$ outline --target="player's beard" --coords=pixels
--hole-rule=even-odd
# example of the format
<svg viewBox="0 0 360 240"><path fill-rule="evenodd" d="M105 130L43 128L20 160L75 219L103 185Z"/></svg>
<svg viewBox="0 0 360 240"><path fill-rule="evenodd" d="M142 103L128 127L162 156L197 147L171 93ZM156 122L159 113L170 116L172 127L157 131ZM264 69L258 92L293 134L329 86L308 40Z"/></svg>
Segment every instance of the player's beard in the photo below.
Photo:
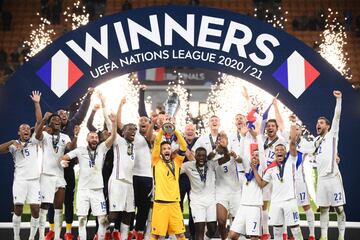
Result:
<svg viewBox="0 0 360 240"><path fill-rule="evenodd" d="M171 154L167 155L163 154L161 154L162 159L166 162L169 162L171 159Z"/></svg>
<svg viewBox="0 0 360 240"><path fill-rule="evenodd" d="M88 142L88 146L89 146L91 150L96 150L98 143L99 142L93 141L92 142Z"/></svg>

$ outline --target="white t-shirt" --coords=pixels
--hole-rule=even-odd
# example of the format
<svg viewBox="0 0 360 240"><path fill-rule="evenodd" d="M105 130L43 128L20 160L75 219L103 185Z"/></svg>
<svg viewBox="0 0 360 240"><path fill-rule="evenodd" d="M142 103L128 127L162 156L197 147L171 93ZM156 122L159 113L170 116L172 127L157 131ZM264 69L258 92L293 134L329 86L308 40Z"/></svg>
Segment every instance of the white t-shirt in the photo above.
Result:
<svg viewBox="0 0 360 240"><path fill-rule="evenodd" d="M37 144L40 142L35 138L35 134L33 134L31 138L23 145L23 149L17 149L15 145L11 145L9 148L9 152L12 154L15 166L14 179L19 179L24 180L35 179L40 177L39 167L38 160L39 162L38 155L38 148ZM19 140L16 141L20 144L22 143Z"/></svg>
<svg viewBox="0 0 360 240"><path fill-rule="evenodd" d="M152 177L152 165L151 151L147 142L144 136L142 135L137 131L136 134L134 141L135 159L134 166L133 175L137 176Z"/></svg>
<svg viewBox="0 0 360 240"><path fill-rule="evenodd" d="M79 147L73 150L66 154L72 159L77 157L79 162L79 170L80 168L79 174L78 189L100 189L104 187L103 183L102 170L104 161L106 154L109 149L105 146L105 141L97 146L96 151L96 155L95 160L96 161L92 162L88 152L88 147ZM94 155L95 151L90 150L91 154Z"/></svg>
<svg viewBox="0 0 360 240"><path fill-rule="evenodd" d="M289 155L286 161L284 168L283 177L283 181L281 181L279 167L278 165L270 166L266 169L263 176L263 180L269 183L271 182L273 187L272 191L271 200L273 202L285 201L291 199L296 199L295 185L295 181L294 177L295 171L296 166L295 166L297 159L297 155L296 157Z"/></svg>
<svg viewBox="0 0 360 240"><path fill-rule="evenodd" d="M242 193L241 197L240 204L244 205L255 206L263 206L263 192L257 183L254 175L248 183L247 177L252 171L250 163L250 157L251 159L250 150L250 145L253 144L257 144L259 152L259 164L258 173L261 174L266 168L266 160L265 160L262 136L258 135L256 139L256 143L252 137L253 136L247 136L241 139L240 147L241 151L246 154L242 156L243 160L243 163L245 171L245 181L242 181Z"/></svg>
<svg viewBox="0 0 360 240"><path fill-rule="evenodd" d="M217 137L209 135L210 134L206 134L201 136L197 139L197 140L193 147L192 146L192 151L194 151L195 152L197 148L202 147L204 147L206 149L207 153L208 154L213 151L213 148L212 143L215 146ZM212 138L212 142L211 141Z"/></svg>
<svg viewBox="0 0 360 240"><path fill-rule="evenodd" d="M214 161L215 161L216 185L216 193L219 194L227 194L238 191L241 191L241 187L239 181L237 169L237 164L232 156L229 161L221 165L218 163L218 159L224 156L222 155L216 154L216 155L213 160Z"/></svg>
<svg viewBox="0 0 360 240"><path fill-rule="evenodd" d="M234 134L230 134L228 138L229 144L229 151L234 151L238 156L240 153L240 142L242 137L236 133L232 133ZM244 168L242 164L237 164L237 170L240 172L244 172ZM246 139L246 136L245 137Z"/></svg>
<svg viewBox="0 0 360 240"><path fill-rule="evenodd" d="M70 138L67 134L59 133L59 140L54 149L53 142L54 140L54 145L55 144L57 137L56 135L51 135L44 131L43 132L43 140L41 141L43 146L42 149L43 149L42 172L42 173L50 175L56 175L54 176L64 177L64 172L63 168L60 164L60 157L64 155L66 147L67 144L71 142Z"/></svg>
<svg viewBox="0 0 360 240"><path fill-rule="evenodd" d="M316 149L315 157L317 165L318 177L331 176L335 176L340 173L338 166L336 162L336 158L338 151L339 127L341 111L341 99L337 99L336 103L335 112L332 122L331 128L329 132L324 135L324 137L318 136L314 141L314 145Z"/></svg>
<svg viewBox="0 0 360 240"><path fill-rule="evenodd" d="M128 142L122 137L118 134L117 135L113 145L114 157L113 168L112 173L110 178L113 179L121 180L125 181L129 183L132 183L133 179L133 172L135 157L136 150L135 149L134 143L130 143ZM128 149L131 150L131 144L133 149L132 154L128 155ZM130 150L129 153L131 153Z"/></svg>
<svg viewBox="0 0 360 240"><path fill-rule="evenodd" d="M185 173L189 178L191 186L190 195L191 203L199 205L208 206L215 202L215 162L209 161L207 163L207 168L208 166L205 182L201 180L200 175L196 167L196 161L189 161L182 164L181 173ZM199 169L204 171L205 166Z"/></svg>

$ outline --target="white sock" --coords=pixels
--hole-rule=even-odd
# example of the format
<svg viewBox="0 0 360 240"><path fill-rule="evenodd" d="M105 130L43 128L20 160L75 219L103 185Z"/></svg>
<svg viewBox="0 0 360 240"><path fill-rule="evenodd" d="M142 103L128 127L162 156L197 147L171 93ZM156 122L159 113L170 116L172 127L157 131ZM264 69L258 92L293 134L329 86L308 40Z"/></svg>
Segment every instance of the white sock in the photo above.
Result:
<svg viewBox="0 0 360 240"><path fill-rule="evenodd" d="M171 234L170 236L169 234L169 239L172 240L177 240L177 239L175 234Z"/></svg>
<svg viewBox="0 0 360 240"><path fill-rule="evenodd" d="M273 227L274 235L274 240L282 240L282 235L283 227Z"/></svg>
<svg viewBox="0 0 360 240"><path fill-rule="evenodd" d="M328 231L329 215L329 208L321 208L320 211L320 221L321 233L321 237L326 238L327 240L328 235Z"/></svg>
<svg viewBox="0 0 360 240"><path fill-rule="evenodd" d="M21 216L17 216L14 212L12 219L13 228L14 236L14 240L20 240L20 230L21 220Z"/></svg>
<svg viewBox="0 0 360 240"><path fill-rule="evenodd" d="M344 238L345 234L346 222L346 217L343 207L341 206L342 207L338 207L336 212L337 214L337 220L338 224L339 236L340 237ZM339 214L338 212L339 210Z"/></svg>
<svg viewBox="0 0 360 240"><path fill-rule="evenodd" d="M30 233L29 240L34 240L36 234L39 227L39 218L34 218L32 215L30 223Z"/></svg>
<svg viewBox="0 0 360 240"><path fill-rule="evenodd" d="M55 223L54 230L55 234L54 236L54 240L56 240L60 239L60 236L62 228L62 209L55 209L54 220L54 225Z"/></svg>
<svg viewBox="0 0 360 240"><path fill-rule="evenodd" d="M262 210L262 224L263 234L269 234L269 233L268 218L269 220L268 212L267 210Z"/></svg>
<svg viewBox="0 0 360 240"><path fill-rule="evenodd" d="M86 216L82 216L78 218L79 222L79 226L78 228L79 236L80 240L86 240L87 238L86 226L87 218ZM100 239L104 239L104 237L102 238L98 238Z"/></svg>
<svg viewBox="0 0 360 240"><path fill-rule="evenodd" d="M45 230L46 218L48 211L49 210L44 209L40 209L39 218L39 240L43 240L45 236Z"/></svg>
<svg viewBox="0 0 360 240"><path fill-rule="evenodd" d="M303 240L303 238L301 230L299 226L297 227L292 227L291 230L292 233L294 238L296 239L294 240Z"/></svg>
<svg viewBox="0 0 360 240"><path fill-rule="evenodd" d="M104 239L105 237L105 236L107 225L105 218L105 216L98 216L99 227L98 228L98 239Z"/></svg>
<svg viewBox="0 0 360 240"><path fill-rule="evenodd" d="M204 235L204 240L209 240L212 239L205 234Z"/></svg>
<svg viewBox="0 0 360 240"><path fill-rule="evenodd" d="M150 238L151 228L152 212L152 208L150 208L148 216L146 228L145 231L146 229L144 236L144 240L149 240Z"/></svg>
<svg viewBox="0 0 360 240"><path fill-rule="evenodd" d="M305 211L306 217L308 223L309 229L309 235L311 236L315 236L315 217L313 212L311 208Z"/></svg>
<svg viewBox="0 0 360 240"><path fill-rule="evenodd" d="M123 223L121 223L120 228L121 240L127 240L130 226Z"/></svg>
<svg viewBox="0 0 360 240"><path fill-rule="evenodd" d="M244 235L240 235L239 238L239 240L246 240L246 237Z"/></svg>

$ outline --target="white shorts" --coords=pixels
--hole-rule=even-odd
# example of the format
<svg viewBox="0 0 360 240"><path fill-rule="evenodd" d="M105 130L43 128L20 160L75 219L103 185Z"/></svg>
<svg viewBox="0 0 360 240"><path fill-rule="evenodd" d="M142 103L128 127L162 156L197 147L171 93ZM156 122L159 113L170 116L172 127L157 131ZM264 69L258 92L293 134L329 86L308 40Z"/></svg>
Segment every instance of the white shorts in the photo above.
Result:
<svg viewBox="0 0 360 240"><path fill-rule="evenodd" d="M40 180L39 178L27 180L16 179L15 177L13 184L13 201L14 205L23 205L25 202L29 204L40 204L41 202L40 184Z"/></svg>
<svg viewBox="0 0 360 240"><path fill-rule="evenodd" d="M320 177L318 178L317 189L316 199L317 205L322 207L335 206L341 206L346 204L345 194L342 181L341 175L340 174L333 177Z"/></svg>
<svg viewBox="0 0 360 240"><path fill-rule="evenodd" d="M260 236L261 220L261 216L262 206L256 206L240 205L234 220L230 228L231 231L244 235L253 236Z"/></svg>
<svg viewBox="0 0 360 240"><path fill-rule="evenodd" d="M79 189L81 190L77 190L76 201L76 214L79 216L87 216L90 208L93 216L102 216L107 214L106 202L104 197L103 190L104 189Z"/></svg>
<svg viewBox="0 0 360 240"><path fill-rule="evenodd" d="M215 201L214 203L207 206L202 205L198 204L194 204L191 202L190 201L190 206L193 219L194 223L203 222L208 222L206 223L212 222L216 222L217 218L216 217L216 205Z"/></svg>
<svg viewBox="0 0 360 240"><path fill-rule="evenodd" d="M40 184L41 198L41 202L44 203L53 203L54 201L55 194L59 188L65 188L66 186L66 182L64 178L65 177L61 177L53 175L41 174L40 180Z"/></svg>
<svg viewBox="0 0 360 240"><path fill-rule="evenodd" d="M263 189L263 201L270 201L271 199L272 188L272 184L270 181Z"/></svg>
<svg viewBox="0 0 360 240"><path fill-rule="evenodd" d="M303 206L310 205L310 195L309 195L307 186L306 182L302 181L297 181L295 182L296 186L296 192L297 202L298 206Z"/></svg>
<svg viewBox="0 0 360 240"><path fill-rule="evenodd" d="M296 199L291 199L289 200L272 203L271 205L269 214L270 218L270 225L276 226L280 226L286 224L286 226L294 226L299 224L300 223L300 219L298 210L297 201Z"/></svg>
<svg viewBox="0 0 360 240"><path fill-rule="evenodd" d="M110 212L119 212L123 211L128 212L134 212L135 210L134 195L133 185L130 183L125 182L121 180L114 179L110 179L108 184L109 192L109 208Z"/></svg>
<svg viewBox="0 0 360 240"><path fill-rule="evenodd" d="M231 214L232 217L235 217L236 214L240 204L241 195L241 191L234 191L236 192L226 193L216 192L216 203L219 204L220 204L226 208L229 214Z"/></svg>

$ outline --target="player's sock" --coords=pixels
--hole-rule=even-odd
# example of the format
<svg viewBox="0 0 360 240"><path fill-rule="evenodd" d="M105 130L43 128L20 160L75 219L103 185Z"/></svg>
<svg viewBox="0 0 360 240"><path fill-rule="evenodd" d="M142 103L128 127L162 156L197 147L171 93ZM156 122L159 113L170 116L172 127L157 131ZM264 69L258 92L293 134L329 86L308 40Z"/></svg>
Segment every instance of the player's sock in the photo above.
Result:
<svg viewBox="0 0 360 240"><path fill-rule="evenodd" d="M263 227L262 225L263 230L263 234L269 234L268 217L269 219L268 212L267 210L262 210L262 219Z"/></svg>
<svg viewBox="0 0 360 240"><path fill-rule="evenodd" d="M99 216L98 219L99 225L98 230L97 234L98 232L98 239L104 239L105 237L107 227L107 223L106 218L105 216Z"/></svg>
<svg viewBox="0 0 360 240"><path fill-rule="evenodd" d="M151 227L152 213L152 208L150 208L148 216L147 224L146 229L144 236L144 240L150 240L151 231Z"/></svg>
<svg viewBox="0 0 360 240"><path fill-rule="evenodd" d="M122 222L120 226L121 240L127 240L130 226L123 223Z"/></svg>
<svg viewBox="0 0 360 240"><path fill-rule="evenodd" d="M36 234L39 227L39 218L37 218L31 217L30 226L30 233L29 240L34 240Z"/></svg>
<svg viewBox="0 0 360 240"><path fill-rule="evenodd" d="M305 211L306 217L308 223L309 229L309 235L311 236L315 236L315 217L313 212L311 208L309 208L309 209Z"/></svg>
<svg viewBox="0 0 360 240"><path fill-rule="evenodd" d="M241 240L246 240L246 237L244 235L240 235L238 239Z"/></svg>
<svg viewBox="0 0 360 240"><path fill-rule="evenodd" d="M295 239L296 240L303 240L303 238L301 230L299 226L297 227L292 227L291 230L292 234Z"/></svg>
<svg viewBox="0 0 360 240"><path fill-rule="evenodd" d="M327 239L328 235L328 231L329 215L329 208L320 208L320 221L321 233L321 237Z"/></svg>
<svg viewBox="0 0 360 240"><path fill-rule="evenodd" d="M52 231L54 231L55 224L53 223L49 223L49 229Z"/></svg>
<svg viewBox="0 0 360 240"><path fill-rule="evenodd" d="M87 218L86 216L80 216L78 220L79 221L79 225L78 229L79 235L80 240L86 240L87 238L86 226ZM104 235L103 238L97 238L100 239L104 239Z"/></svg>
<svg viewBox="0 0 360 240"><path fill-rule="evenodd" d="M339 239L344 239L345 234L346 222L346 216L344 210L345 209L341 206L336 208L337 218L339 234Z"/></svg>
<svg viewBox="0 0 360 240"><path fill-rule="evenodd" d="M62 227L62 209L55 209L54 220L55 227L54 232L55 232L54 239L56 240L60 238L60 235Z"/></svg>
<svg viewBox="0 0 360 240"><path fill-rule="evenodd" d="M46 217L48 210L46 209L40 209L39 218L39 240L40 240L44 239L45 235L45 231Z"/></svg>
<svg viewBox="0 0 360 240"><path fill-rule="evenodd" d="M72 224L70 223L66 223L66 233L71 233L72 231Z"/></svg>
<svg viewBox="0 0 360 240"><path fill-rule="evenodd" d="M206 232L204 235L204 240L210 240L211 238L206 235Z"/></svg>
<svg viewBox="0 0 360 240"><path fill-rule="evenodd" d="M274 233L274 239L278 240L282 239L282 237L283 227L275 227L274 225L273 229Z"/></svg>
<svg viewBox="0 0 360 240"><path fill-rule="evenodd" d="M12 221L13 225L14 239L15 240L20 240L20 230L21 220L21 216L17 216L16 214L13 214Z"/></svg>

